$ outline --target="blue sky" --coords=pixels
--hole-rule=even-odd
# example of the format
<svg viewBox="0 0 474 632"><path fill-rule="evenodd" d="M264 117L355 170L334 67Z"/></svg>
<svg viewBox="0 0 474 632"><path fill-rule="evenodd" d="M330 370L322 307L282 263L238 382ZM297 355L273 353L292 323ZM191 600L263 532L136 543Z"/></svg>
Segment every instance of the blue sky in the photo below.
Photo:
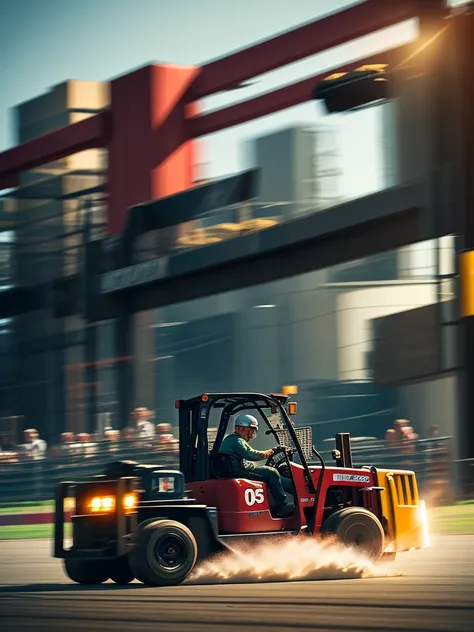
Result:
<svg viewBox="0 0 474 632"><path fill-rule="evenodd" d="M0 151L15 144L13 106L32 98L67 79L108 80L149 62L166 62L178 64L198 64L346 6L358 3L338 0L241 0L237 3L208 0L84 0L79 3L68 0L0 0ZM381 187L381 128L378 108L343 116L331 117L326 121L336 128L340 138L344 194L359 195ZM408 23L324 53L263 77L251 88L209 98L203 104L205 110L214 109L316 73L333 65L396 45L413 37L415 25ZM245 149L247 140L273 129L295 123L315 124L323 115L323 110L310 103L204 138L200 143L206 176L216 177L248 167Z"/></svg>

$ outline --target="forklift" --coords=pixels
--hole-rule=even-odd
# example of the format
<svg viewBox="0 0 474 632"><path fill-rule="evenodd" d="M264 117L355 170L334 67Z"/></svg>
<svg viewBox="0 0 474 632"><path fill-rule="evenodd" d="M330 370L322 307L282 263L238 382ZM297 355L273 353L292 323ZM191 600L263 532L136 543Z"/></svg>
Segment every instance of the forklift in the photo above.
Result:
<svg viewBox="0 0 474 632"><path fill-rule="evenodd" d="M63 482L58 485L55 500L54 557L63 559L66 574L76 583L99 584L109 580L124 585L136 579L147 585L160 586L177 585L185 581L197 564L219 554L232 551L235 543L255 543L278 537L334 537L344 545L355 549L374 562L392 558L399 552L423 548L430 545L425 503L419 498L416 476L412 471L379 469L373 466L353 467L349 433L336 433L332 465L327 465L312 443L311 426L296 427L292 419L296 412L296 402L289 402L289 394L233 393L205 393L193 398L176 401L179 418L180 470L132 461L111 462L102 474L84 482ZM274 515L274 501L265 483L233 475L232 456L219 451L223 438L233 430L232 419L244 411L261 418L265 431L260 438L278 446L266 463L292 482L295 510L284 518ZM74 509L72 517L72 546L65 548L65 506L72 503ZM215 441L209 441L210 419L218 420Z"/></svg>

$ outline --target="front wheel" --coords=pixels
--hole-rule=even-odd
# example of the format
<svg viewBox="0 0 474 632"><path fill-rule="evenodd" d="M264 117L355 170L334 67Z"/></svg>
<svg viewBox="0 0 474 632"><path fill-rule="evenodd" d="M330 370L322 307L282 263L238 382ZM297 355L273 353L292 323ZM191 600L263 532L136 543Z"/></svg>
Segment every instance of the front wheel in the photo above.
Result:
<svg viewBox="0 0 474 632"><path fill-rule="evenodd" d="M130 566L136 578L146 584L156 586L166 586L177 585L183 582L194 567L197 557L197 543L191 531L184 525L178 522L170 520L153 520L138 526L135 547L130 554Z"/></svg>
<svg viewBox="0 0 474 632"><path fill-rule="evenodd" d="M321 532L327 534L332 533L346 546L359 551L373 562L377 562L382 555L385 545L385 541L383 528L377 517L369 511L363 508L350 507L337 511L330 515L323 525Z"/></svg>
<svg viewBox="0 0 474 632"><path fill-rule="evenodd" d="M75 582L80 584L91 585L96 585L101 584L109 579L109 574L108 569L103 561L93 560L82 560L71 558L65 558L64 563L65 571L69 578Z"/></svg>

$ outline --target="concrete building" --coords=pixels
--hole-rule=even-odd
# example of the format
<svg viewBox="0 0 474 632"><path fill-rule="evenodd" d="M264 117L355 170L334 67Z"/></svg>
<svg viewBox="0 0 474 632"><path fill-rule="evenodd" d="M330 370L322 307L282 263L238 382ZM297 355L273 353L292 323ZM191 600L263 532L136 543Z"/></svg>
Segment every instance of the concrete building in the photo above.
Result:
<svg viewBox="0 0 474 632"><path fill-rule="evenodd" d="M210 389L272 391L287 383L300 385L299 419L313 424L315 434L320 440L333 434L334 428L381 437L395 417L405 410L414 414L413 422L421 433L425 425L425 416L408 404L412 391L373 384L370 360L374 338L372 323L376 319L436 302L437 286L431 269L415 275L401 273L400 252L390 252L382 255L258 287L251 288L157 310L156 386L158 414L170 419L175 416L167 402ZM337 141L320 153L317 129L290 128L256 139L254 149L255 163L261 170L259 201L273 209L280 203L279 220L283 221L310 211L317 212L341 199L337 184ZM332 177L332 196L318 196L322 190L317 173Z"/></svg>
<svg viewBox="0 0 474 632"><path fill-rule="evenodd" d="M104 167L104 150L87 150L21 175L21 186L15 191L16 205L14 235L15 281L19 285L43 287L54 279L75 273L78 269L82 236L82 207L81 192L102 182L101 171ZM44 434L54 435L61 430L71 402L67 398L67 365L79 362L82 355L81 338L82 324L78 318L65 320L55 319L48 308L20 315L14 322L14 381L15 385L14 400L15 414L24 415L29 425L37 428ZM48 92L20 105L15 109L16 121L16 143L23 143L58 127L82 120L103 109L109 102L108 85L99 82L69 81L54 87Z"/></svg>
<svg viewBox="0 0 474 632"><path fill-rule="evenodd" d="M12 398L12 346L13 344L12 319L0 319L0 417L12 414L13 403ZM13 279L12 235L10 231L0 232L0 287L4 288L12 285ZM0 201L0 217L5 217L8 213L10 204Z"/></svg>
<svg viewBox="0 0 474 632"><path fill-rule="evenodd" d="M327 208L342 201L340 184L341 172L336 131L330 126L311 127L293 126L255 139L252 154L254 166L261 169L259 188L259 197L262 202L281 204L281 212L285 220Z"/></svg>
<svg viewBox="0 0 474 632"><path fill-rule="evenodd" d="M276 342L272 340L265 344L262 337L259 342L260 354L250 362L245 361L246 340L253 340L251 335L253 319L275 318L276 311L261 306L275 303L276 294L285 294L298 287L301 279L295 278L266 286L251 288L157 310L157 320L160 326L157 342L156 403L158 413L169 417L174 414L166 400L174 401L161 391L160 384L167 384L166 393L172 384L177 397L184 397L198 378L191 378L186 371L187 379L183 380L179 371L180 357L197 344L202 358L207 358L210 348L218 343L209 340L202 345L198 344L211 321L219 319L226 331L225 369L216 358L213 363L204 362L200 369L199 385L215 382L214 375L227 376L227 381L220 380L223 390L236 390L245 375L248 388L257 388L249 382L254 370L261 376L266 375L265 390L275 390L284 374L284 364L270 362L267 368L264 359ZM256 139L249 149L253 166L260 168L258 203L249 212L255 219L269 218L280 223L341 200L337 186L327 187L327 178L337 179L337 169L328 170L328 164L320 166L321 149L318 144L318 129L302 127L290 127ZM334 162L337 145L328 143L326 136L324 150ZM311 275L317 285L328 276L324 271ZM223 222L221 217L207 219L207 224ZM179 326L165 327L166 323L184 323ZM239 358L239 349L244 355ZM228 372L229 365L233 368Z"/></svg>
<svg viewBox="0 0 474 632"><path fill-rule="evenodd" d="M425 163L423 147L413 145L413 139L419 137L411 131L424 123L415 119L413 114L423 110L412 105L423 98L423 86L402 80L397 88L403 99L397 98L381 106L381 118L384 186L389 187L423 178ZM421 426L437 425L442 435L451 436L456 434L458 413L457 394L458 385L456 375L451 369L457 365L454 355L455 343L448 328L438 327L438 333L443 339L439 341L445 372L411 384L397 385L399 408L400 415L410 419L418 419ZM433 279L435 290L431 303L433 311L438 310L438 300L440 304L438 317L440 321L457 319L454 312L456 291L454 282L456 247L454 235L449 235L438 240L424 242L400 249L397 256L398 278L409 280Z"/></svg>

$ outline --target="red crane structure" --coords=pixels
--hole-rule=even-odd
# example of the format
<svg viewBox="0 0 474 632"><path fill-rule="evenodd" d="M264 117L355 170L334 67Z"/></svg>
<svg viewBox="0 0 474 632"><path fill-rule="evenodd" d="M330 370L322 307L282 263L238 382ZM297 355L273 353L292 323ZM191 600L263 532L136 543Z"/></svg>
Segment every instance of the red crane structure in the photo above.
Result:
<svg viewBox="0 0 474 632"><path fill-rule="evenodd" d="M118 234L123 226L128 208L133 205L176 193L191 186L195 139L311 100L311 87L326 75L355 68L373 59L365 58L254 98L207 114L199 114L199 100L214 94L235 88L245 81L379 30L415 17L419 12L419 2L401 0L391 1L368 0L338 13L333 14L201 66L184 67L162 64L149 65L111 81L111 103L108 109L84 120L58 129L8 150L0 154L0 190L18 186L21 173L87 149L106 148L108 152L108 230L110 236ZM377 63L387 63L394 50L377 56Z"/></svg>

